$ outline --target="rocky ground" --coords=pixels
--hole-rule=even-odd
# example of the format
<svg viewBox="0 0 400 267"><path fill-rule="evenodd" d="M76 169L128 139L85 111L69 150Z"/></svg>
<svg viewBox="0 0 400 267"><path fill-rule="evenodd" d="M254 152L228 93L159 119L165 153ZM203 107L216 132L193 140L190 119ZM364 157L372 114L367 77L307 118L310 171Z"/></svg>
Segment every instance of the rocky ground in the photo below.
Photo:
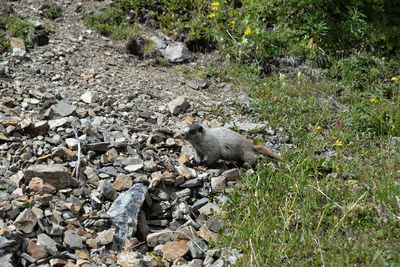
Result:
<svg viewBox="0 0 400 267"><path fill-rule="evenodd" d="M176 70L177 62L167 67L154 67L151 60L143 60L127 52L126 41L108 39L84 26L80 12L94 10L110 3L103 1L60 0L56 2L62 11L62 16L54 20L43 17L40 9L47 1L25 0L7 2L18 15L40 26L51 24L48 44L39 46L28 52L16 41L13 52L2 54L0 60L0 266L228 266L236 261L240 254L234 250L221 248L210 248L210 244L218 240L218 231L225 228L219 217L220 205L226 201L230 186L239 179L239 171L222 163L219 169L208 169L192 164L192 150L176 134L187 122L200 121L219 126L228 118L242 130L257 129L275 143L274 131L262 129L263 124L251 124L229 104L244 96L232 91L230 84L217 84L210 81L188 81ZM189 62L181 63L191 68L205 63L212 64L222 61L216 52L211 55L189 55ZM219 112L213 112L214 107L219 107ZM169 45L170 40L161 40Z"/></svg>

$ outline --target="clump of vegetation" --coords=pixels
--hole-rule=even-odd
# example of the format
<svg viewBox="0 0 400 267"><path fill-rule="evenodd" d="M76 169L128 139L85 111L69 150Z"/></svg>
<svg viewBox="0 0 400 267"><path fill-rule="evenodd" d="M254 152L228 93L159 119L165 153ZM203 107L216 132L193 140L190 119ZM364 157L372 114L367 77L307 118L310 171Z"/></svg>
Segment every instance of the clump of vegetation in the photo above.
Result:
<svg viewBox="0 0 400 267"><path fill-rule="evenodd" d="M9 15L4 15L0 16L0 27L7 35L5 36L0 36L0 50L7 51L11 48L8 39L5 37L8 36L16 37L24 40L25 45L28 49L32 46L29 38L29 34L33 31L33 25L15 15L11 14Z"/></svg>
<svg viewBox="0 0 400 267"><path fill-rule="evenodd" d="M115 0L115 7L108 8L105 12L104 16L110 15L110 25L114 24L115 16L125 17L128 25L136 22L143 23L165 30L177 39L187 42L189 46L205 49L217 47L231 57L248 62L257 62L265 65L273 56L287 54L302 56L315 56L321 53L325 54L336 55L337 51L352 50L376 51L382 54L390 54L400 47L400 38L397 33L400 29L399 19L400 15L399 4L390 1L373 0L366 2L362 2L354 0L345 3L326 0L287 1L282 0L230 1L224 0L211 2L203 0L196 1L166 0L149 1L129 0Z"/></svg>
<svg viewBox="0 0 400 267"><path fill-rule="evenodd" d="M53 3L47 3L49 4L44 4L41 8L41 14L42 16L53 20L58 18L62 16L62 11L61 7L58 6Z"/></svg>
<svg viewBox="0 0 400 267"><path fill-rule="evenodd" d="M9 51L11 48L9 40L3 36L0 36L0 53L2 53L6 51Z"/></svg>
<svg viewBox="0 0 400 267"><path fill-rule="evenodd" d="M127 22L127 14L126 16L122 9L110 7L102 10L95 11L89 14L84 14L85 24L88 26L96 30L102 34L114 39L121 39L131 37L137 34L138 30Z"/></svg>

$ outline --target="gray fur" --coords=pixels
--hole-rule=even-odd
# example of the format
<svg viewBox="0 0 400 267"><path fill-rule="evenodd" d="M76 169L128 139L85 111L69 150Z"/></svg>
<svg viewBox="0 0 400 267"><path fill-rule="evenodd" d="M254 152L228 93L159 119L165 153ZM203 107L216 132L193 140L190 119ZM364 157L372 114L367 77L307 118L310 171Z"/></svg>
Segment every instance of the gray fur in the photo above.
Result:
<svg viewBox="0 0 400 267"><path fill-rule="evenodd" d="M195 150L195 161L198 163L203 163L206 165L213 165L220 159L229 161L244 162L248 163L252 165L256 163L258 159L256 150L251 143L241 135L233 131L223 127L214 128L210 128L204 125L195 123L191 125L183 130L182 135L185 139L189 141Z"/></svg>

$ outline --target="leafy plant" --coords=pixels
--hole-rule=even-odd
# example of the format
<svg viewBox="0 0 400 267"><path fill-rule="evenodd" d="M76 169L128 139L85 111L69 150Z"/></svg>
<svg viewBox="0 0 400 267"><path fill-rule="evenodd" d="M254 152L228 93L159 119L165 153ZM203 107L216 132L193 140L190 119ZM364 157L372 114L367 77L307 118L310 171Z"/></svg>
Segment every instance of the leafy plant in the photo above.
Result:
<svg viewBox="0 0 400 267"><path fill-rule="evenodd" d="M85 14L84 16L86 25L98 31L102 34L108 36L112 38L125 38L134 36L139 31L132 26L127 23L127 18L122 10L118 8L109 7L105 9L93 12L92 14Z"/></svg>
<svg viewBox="0 0 400 267"><path fill-rule="evenodd" d="M8 35L22 39L25 43L25 46L29 49L31 46L30 39L28 38L29 34L33 31L33 25L32 25L28 22L14 15L2 15L4 16L0 16L0 29L4 29L8 34ZM10 48L9 41L3 36L4 37L0 37L0 47L2 47L4 51L5 50L9 50Z"/></svg>

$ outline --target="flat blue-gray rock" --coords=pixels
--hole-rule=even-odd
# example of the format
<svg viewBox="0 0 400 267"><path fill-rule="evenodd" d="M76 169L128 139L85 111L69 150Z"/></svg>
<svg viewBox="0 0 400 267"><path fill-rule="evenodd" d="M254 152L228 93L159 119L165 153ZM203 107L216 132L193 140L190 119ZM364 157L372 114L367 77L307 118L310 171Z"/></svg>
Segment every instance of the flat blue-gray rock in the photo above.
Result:
<svg viewBox="0 0 400 267"><path fill-rule="evenodd" d="M133 236L137 230L138 214L143 203L145 199L145 196L149 188L143 184L137 183L123 193L121 193L113 203L107 213L111 218L112 223L117 227L116 240L121 242Z"/></svg>

